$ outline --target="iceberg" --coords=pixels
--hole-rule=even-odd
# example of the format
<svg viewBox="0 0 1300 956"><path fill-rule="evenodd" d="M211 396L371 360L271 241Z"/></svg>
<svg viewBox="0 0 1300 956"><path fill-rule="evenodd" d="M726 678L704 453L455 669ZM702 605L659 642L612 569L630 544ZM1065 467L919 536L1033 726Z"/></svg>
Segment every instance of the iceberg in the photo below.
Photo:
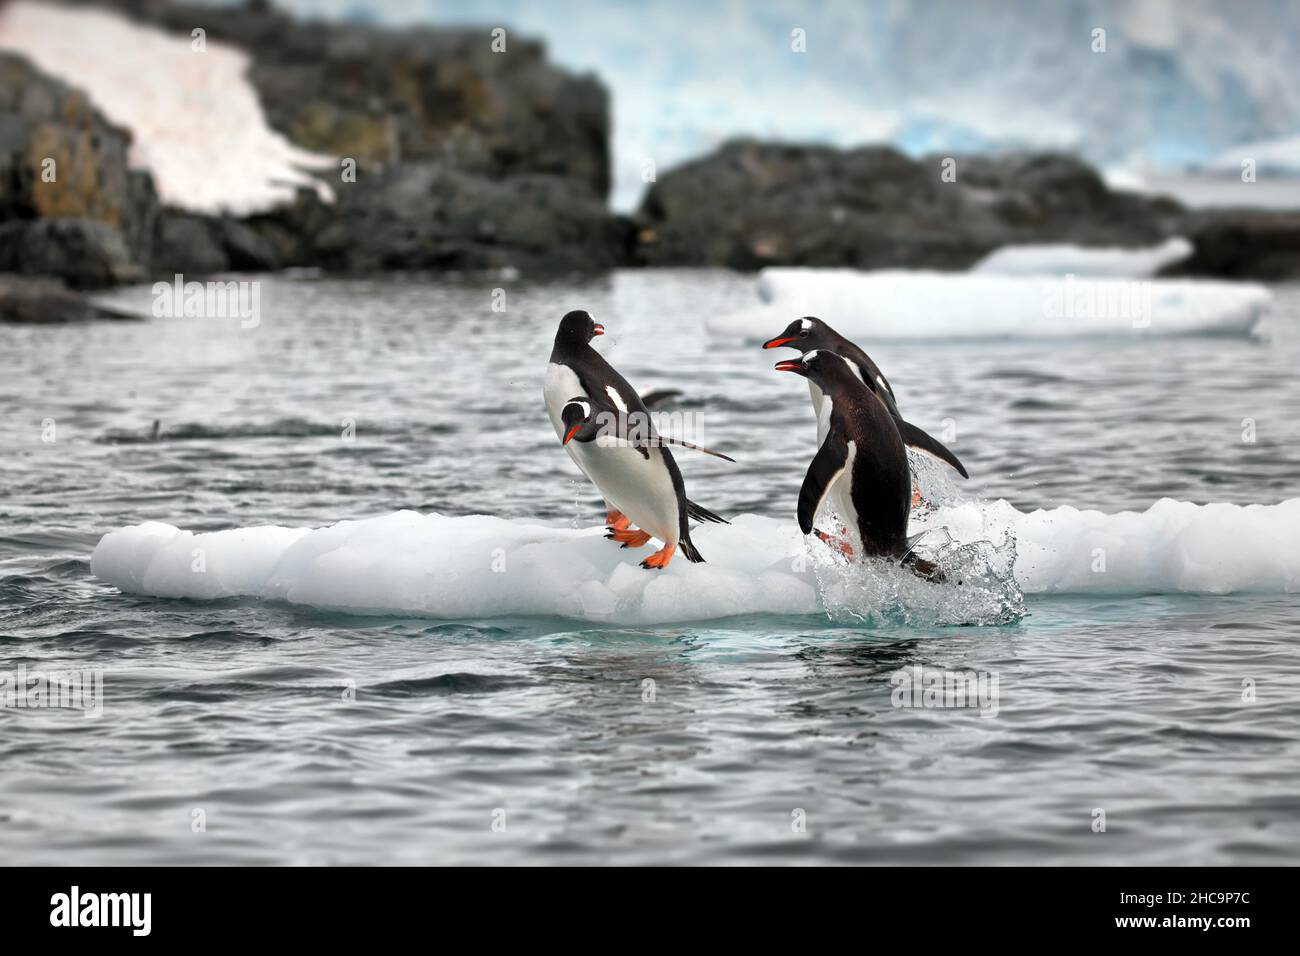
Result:
<svg viewBox="0 0 1300 956"><path fill-rule="evenodd" d="M1140 249L1130 249L1114 247L1086 247L1069 244L1015 245L999 248L974 265L970 270L975 273L1006 275L1065 275L1132 278L1153 276L1165 267L1186 259L1194 252L1191 242L1181 237L1173 237L1156 246Z"/></svg>
<svg viewBox="0 0 1300 956"><path fill-rule="evenodd" d="M895 270L869 271L788 267L762 269L757 284L760 305L708 317L707 328L716 335L759 341L775 335L796 316L817 315L849 338L860 340L902 340L999 338L1136 337L1202 334L1248 336L1269 308L1273 294L1261 285L1215 281L1034 276Z"/></svg>
<svg viewBox="0 0 1300 956"><path fill-rule="evenodd" d="M95 577L130 594L198 600L249 598L352 613L458 619L542 616L634 626L717 619L741 615L815 615L829 612L828 588L866 567L827 559L819 542L804 539L794 521L748 514L736 517L731 525L705 525L692 532L708 563L673 562L664 572L642 571L631 554L604 539L602 527L576 529L482 515L456 517L403 511L314 529L267 526L196 534L156 521L108 532L94 550L90 566ZM957 503L917 516L912 531L929 530L953 549L986 542L995 547L1013 544L1015 583L1027 594L1288 593L1300 590L1300 502L1299 498L1272 505L1196 504L1163 498L1145 511L1110 514L1067 507L1023 513L1005 501ZM959 585L922 583L903 570L909 600L920 599L921 588L953 595ZM837 591L834 610L843 610L845 597Z"/></svg>

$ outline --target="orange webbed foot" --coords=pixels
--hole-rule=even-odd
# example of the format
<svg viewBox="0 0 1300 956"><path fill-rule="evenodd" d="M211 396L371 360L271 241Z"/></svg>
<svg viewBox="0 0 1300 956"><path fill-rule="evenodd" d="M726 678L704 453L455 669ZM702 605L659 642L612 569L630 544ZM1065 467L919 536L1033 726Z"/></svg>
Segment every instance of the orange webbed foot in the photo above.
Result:
<svg viewBox="0 0 1300 956"><path fill-rule="evenodd" d="M626 530L630 527L631 523L630 519L620 511L610 508L607 513L606 523L610 530L615 531L622 531Z"/></svg>
<svg viewBox="0 0 1300 956"><path fill-rule="evenodd" d="M666 545L665 547L651 555L641 562L641 567L648 569L654 569L658 570L666 568L674 555L676 547L672 545Z"/></svg>
<svg viewBox="0 0 1300 956"><path fill-rule="evenodd" d="M847 538L841 538L833 537L815 528L814 532L818 538L834 550L847 557L852 557L854 554L854 550Z"/></svg>
<svg viewBox="0 0 1300 956"><path fill-rule="evenodd" d="M605 537L621 543L623 548L635 548L642 547L651 540L651 535L639 529L628 528L623 530L612 530L607 532Z"/></svg>

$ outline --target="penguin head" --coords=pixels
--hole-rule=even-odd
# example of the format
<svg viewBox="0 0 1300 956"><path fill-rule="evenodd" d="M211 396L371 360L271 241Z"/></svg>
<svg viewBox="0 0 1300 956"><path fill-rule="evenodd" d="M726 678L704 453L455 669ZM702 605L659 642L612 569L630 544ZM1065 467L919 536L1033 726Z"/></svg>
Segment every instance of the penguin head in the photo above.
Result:
<svg viewBox="0 0 1300 956"><path fill-rule="evenodd" d="M588 343L596 336L604 334L604 327L593 320L589 313L583 310L569 311L561 320L556 335L556 343L584 345Z"/></svg>
<svg viewBox="0 0 1300 956"><path fill-rule="evenodd" d="M805 352L812 349L829 348L834 344L831 337L835 334L831 328L816 317L806 316L793 322L778 336L770 339L763 344L763 349L769 349L786 346Z"/></svg>
<svg viewBox="0 0 1300 956"><path fill-rule="evenodd" d="M561 415L564 431L564 437L561 443L566 445L575 438L581 441L590 441L589 431L594 431L595 425L592 406L588 400L578 397L569 400L562 409Z"/></svg>
<svg viewBox="0 0 1300 956"><path fill-rule="evenodd" d="M823 349L810 349L802 354L801 358L779 362L773 367L778 371L792 372L810 379L820 385L833 381L846 374L854 377L848 362L839 354Z"/></svg>

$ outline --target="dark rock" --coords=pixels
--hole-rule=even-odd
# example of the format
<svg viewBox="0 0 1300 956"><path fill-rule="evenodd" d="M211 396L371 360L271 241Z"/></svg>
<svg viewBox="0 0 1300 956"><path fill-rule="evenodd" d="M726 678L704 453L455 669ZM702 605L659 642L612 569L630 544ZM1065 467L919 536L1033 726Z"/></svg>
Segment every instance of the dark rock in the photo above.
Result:
<svg viewBox="0 0 1300 956"><path fill-rule="evenodd" d="M230 262L215 235L208 217L165 212L161 218L158 245L152 271L156 275L178 274L195 277L228 271Z"/></svg>
<svg viewBox="0 0 1300 956"><path fill-rule="evenodd" d="M636 260L651 265L702 265L752 269L775 264L831 266L965 269L994 248L1011 243L1070 241L1091 244L1140 246L1159 241L1176 231L1182 212L1173 202L1111 192L1089 166L1070 157L1047 154L998 158L956 157L956 181L943 181L942 157L914 161L888 146L848 149L735 140L708 156L665 173L649 190L638 215Z"/></svg>
<svg viewBox="0 0 1300 956"><path fill-rule="evenodd" d="M40 270L42 262L49 261L51 275L63 276L76 285L92 285L140 274L148 262L158 202L148 175L127 169L130 133L106 121L83 93L41 73L20 56L0 52L0 220L9 231L7 260L20 262L24 270ZM61 247L70 252L83 248L96 260L90 264L43 260ZM12 249L18 231L41 247L30 251ZM46 227L22 226L37 220L61 223ZM74 223L96 223L102 228L68 225ZM53 181L46 181L45 170L52 171Z"/></svg>
<svg viewBox="0 0 1300 956"><path fill-rule="evenodd" d="M1300 277L1300 213L1259 210L1225 210L1195 213L1188 235L1193 245L1193 255L1164 271L1171 275L1210 275L1227 278L1273 280Z"/></svg>
<svg viewBox="0 0 1300 956"><path fill-rule="evenodd" d="M154 261L154 273L160 275L182 274L188 276L199 276L231 271L270 271L280 268L281 260L271 242L251 226L239 221L210 216L185 214L167 210L161 215L158 246Z"/></svg>
<svg viewBox="0 0 1300 956"><path fill-rule="evenodd" d="M518 175L505 180L488 179L435 163L407 163L382 175L363 178L342 192L335 218L315 236L315 255L325 268L356 272L397 269L487 269L511 266L534 272L609 269L624 261L630 227L609 213L604 203L571 179L539 175Z"/></svg>
<svg viewBox="0 0 1300 956"><path fill-rule="evenodd" d="M315 239L335 217L338 206L325 204L313 189L299 188L293 202L265 213L248 218L243 222L263 240L269 253L281 266L314 267L318 265L315 250Z"/></svg>
<svg viewBox="0 0 1300 956"><path fill-rule="evenodd" d="M78 293L70 291L59 280L0 275L0 321L7 322L50 324L88 321L99 319L137 319L142 317L94 303Z"/></svg>
<svg viewBox="0 0 1300 956"><path fill-rule="evenodd" d="M76 288L94 288L141 280L145 276L128 251L121 232L105 223L82 219L40 219L15 221L0 224L0 272L58 277Z"/></svg>

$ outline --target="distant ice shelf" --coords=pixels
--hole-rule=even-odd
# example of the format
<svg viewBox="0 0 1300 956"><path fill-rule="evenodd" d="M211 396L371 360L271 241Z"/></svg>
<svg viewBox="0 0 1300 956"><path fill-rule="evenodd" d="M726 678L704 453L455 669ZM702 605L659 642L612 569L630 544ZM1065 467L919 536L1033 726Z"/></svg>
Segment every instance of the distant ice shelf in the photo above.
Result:
<svg viewBox="0 0 1300 956"><path fill-rule="evenodd" d="M1097 336L1132 337L1201 334L1248 336L1271 305L1272 293L1261 285L1217 281L1033 276L891 270L877 271L776 267L762 270L757 281L758 306L709 316L706 327L718 335L758 341L775 335L793 319L807 314L823 318L845 336L863 341L887 339L1057 338Z"/></svg>
<svg viewBox="0 0 1300 956"><path fill-rule="evenodd" d="M604 539L601 528L572 529L488 516L450 517L405 511L316 529L261 527L196 534L154 521L107 533L93 552L93 575L127 593L199 600L245 597L355 613L458 619L546 616L629 625L647 625L758 614L805 615L825 613L824 593L830 585L842 610L846 594L826 577L838 572L812 560L794 521L742 514L730 526L704 525L692 534L708 563L691 565L679 558L663 573L641 570L634 555ZM1163 498L1146 511L1109 514L1066 507L1024 514L1006 502L964 503L941 509L914 523L913 531L942 527L956 546L985 541L1001 547L1014 537L1016 582L1028 593L1097 594L1283 592L1300 591L1300 498L1273 505L1194 504Z"/></svg>

